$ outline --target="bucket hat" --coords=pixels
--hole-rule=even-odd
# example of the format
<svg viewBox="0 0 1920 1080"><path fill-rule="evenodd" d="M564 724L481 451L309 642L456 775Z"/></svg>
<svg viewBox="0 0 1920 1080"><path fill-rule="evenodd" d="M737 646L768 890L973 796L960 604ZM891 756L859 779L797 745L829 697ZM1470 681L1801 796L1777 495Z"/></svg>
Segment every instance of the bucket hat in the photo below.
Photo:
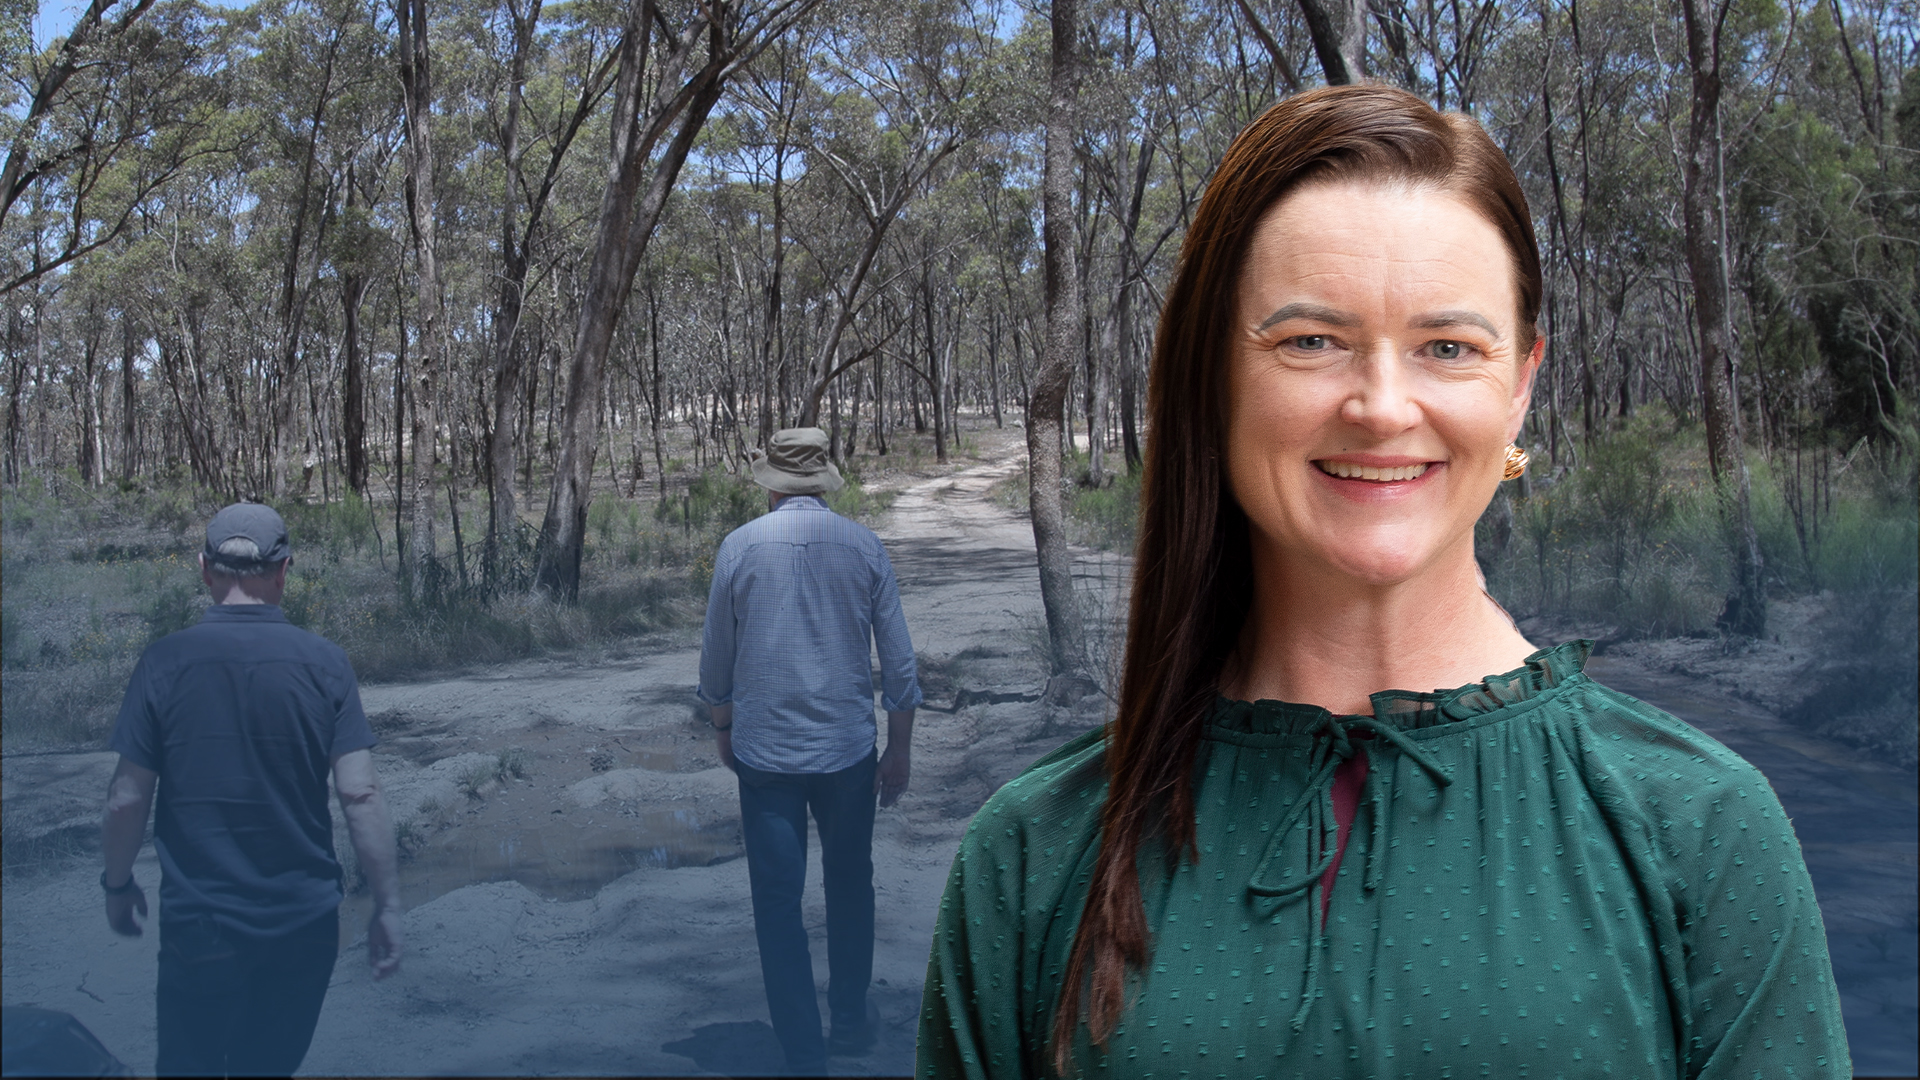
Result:
<svg viewBox="0 0 1920 1080"><path fill-rule="evenodd" d="M751 470L755 483L772 491L790 495L815 494L842 489L845 481L829 458L829 442L826 433L817 427L781 429L775 433L767 449L752 451Z"/></svg>

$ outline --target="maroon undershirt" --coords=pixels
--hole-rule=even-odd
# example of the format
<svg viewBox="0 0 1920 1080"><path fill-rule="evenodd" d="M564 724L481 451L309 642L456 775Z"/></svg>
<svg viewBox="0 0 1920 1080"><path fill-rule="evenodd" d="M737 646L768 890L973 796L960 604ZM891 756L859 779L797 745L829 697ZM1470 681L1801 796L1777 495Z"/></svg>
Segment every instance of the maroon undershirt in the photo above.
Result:
<svg viewBox="0 0 1920 1080"><path fill-rule="evenodd" d="M1323 929L1327 919L1332 890L1357 812L1368 770L1368 760L1365 751L1356 746L1352 757L1342 762L1336 770L1331 794L1337 832L1335 857L1323 874L1321 881L1321 912ZM1364 738L1368 734L1364 732L1353 732L1353 738Z"/></svg>

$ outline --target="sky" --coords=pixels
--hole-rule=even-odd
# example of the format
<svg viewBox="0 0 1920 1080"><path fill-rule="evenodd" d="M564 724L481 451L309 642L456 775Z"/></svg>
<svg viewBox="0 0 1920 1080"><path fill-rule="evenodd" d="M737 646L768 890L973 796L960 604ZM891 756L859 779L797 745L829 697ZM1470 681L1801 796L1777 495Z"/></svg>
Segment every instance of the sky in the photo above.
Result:
<svg viewBox="0 0 1920 1080"><path fill-rule="evenodd" d="M89 0L41 0L32 21L32 33L36 49L43 50L56 38L66 35L86 8ZM229 7L245 6L240 0L209 0L213 3Z"/></svg>
<svg viewBox="0 0 1920 1080"><path fill-rule="evenodd" d="M33 41L37 50L44 50L54 38L67 34L86 7L84 0L43 0L38 6L32 22Z"/></svg>

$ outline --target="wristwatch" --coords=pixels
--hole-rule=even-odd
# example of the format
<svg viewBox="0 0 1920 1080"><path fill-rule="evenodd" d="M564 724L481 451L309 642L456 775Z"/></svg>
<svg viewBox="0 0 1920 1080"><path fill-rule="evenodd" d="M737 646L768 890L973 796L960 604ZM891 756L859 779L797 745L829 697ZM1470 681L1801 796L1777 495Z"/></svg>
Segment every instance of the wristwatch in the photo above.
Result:
<svg viewBox="0 0 1920 1080"><path fill-rule="evenodd" d="M126 883L118 887L108 886L106 873L103 869L100 878L100 884L104 892L109 895L126 895L139 892L140 888L135 878L131 875Z"/></svg>

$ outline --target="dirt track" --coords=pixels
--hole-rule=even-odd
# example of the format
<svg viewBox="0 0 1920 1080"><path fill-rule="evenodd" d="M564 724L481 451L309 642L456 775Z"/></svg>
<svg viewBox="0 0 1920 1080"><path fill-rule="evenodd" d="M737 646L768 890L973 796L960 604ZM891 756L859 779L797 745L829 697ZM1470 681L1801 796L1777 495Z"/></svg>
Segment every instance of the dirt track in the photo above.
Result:
<svg viewBox="0 0 1920 1080"><path fill-rule="evenodd" d="M765 1013L737 833L737 796L692 700L698 644L685 632L594 663L535 662L430 682L365 687L365 703L383 739L377 760L413 855L404 866L407 950L401 975L375 985L357 948L345 949L304 1071L315 1074L770 1073L781 1063ZM989 487L1018 468L1020 431L978 431L978 459L903 480L883 534L898 574L931 705L917 723L912 790L876 823L877 946L873 994L886 1030L871 1056L835 1061L843 1074L901 1075L911 1071L913 1031L933 916L960 830L988 793L1030 760L1103 718L1102 697L1059 708L1040 701L1039 612L1028 525L986 497ZM1861 1072L1913 1072L1916 803L1911 778L1800 738L1779 721L1720 693L1601 657L1594 674L1684 716L1766 769L1802 831L1831 934ZM118 940L101 923L96 860L80 857L53 871L11 881L4 893L5 1000L72 1011L120 1058L143 1070L152 1064L155 939ZM48 834L95 835L110 753L6 758L5 813ZM1111 614L1124 562L1088 552L1077 567L1083 589ZM816 873L806 900L819 984L825 987L824 916ZM518 750L525 777L489 778L503 751ZM149 846L135 871L152 894L159 872ZM350 938L356 937L365 901L349 901Z"/></svg>
<svg viewBox="0 0 1920 1080"><path fill-rule="evenodd" d="M686 632L597 664L528 663L431 682L363 687L364 703L383 741L376 758L412 856L403 866L408 948L400 976L374 984L356 947L345 949L304 1071L316 1074L604 1072L659 1074L778 1072L782 1062L766 1016L737 831L737 795L693 699L698 636ZM1037 700L1040 617L1029 527L986 497L989 487L1018 469L1021 431L977 432L980 459L903 481L883 532L894 562L930 703L917 722L911 791L876 823L877 939L874 996L886 1029L872 1055L835 1061L839 1072L896 1075L911 1072L913 1031L933 917L960 831L988 793L1031 759L1102 719L1103 698L1055 708ZM66 870L12 883L5 891L5 1000L73 1011L119 1056L139 1069L152 1063L155 939L117 940L101 924L95 866L82 858ZM98 801L114 756L88 753L6 761L6 812L37 815L46 829L97 830ZM816 871L806 901L820 986L825 986L824 914ZM1079 568L1091 589L1119 582L1119 561L1089 552ZM525 778L479 778L508 749L519 749ZM365 916L364 899L343 907L350 947ZM150 846L135 869L151 892L159 872ZM947 712L962 691L972 702Z"/></svg>

